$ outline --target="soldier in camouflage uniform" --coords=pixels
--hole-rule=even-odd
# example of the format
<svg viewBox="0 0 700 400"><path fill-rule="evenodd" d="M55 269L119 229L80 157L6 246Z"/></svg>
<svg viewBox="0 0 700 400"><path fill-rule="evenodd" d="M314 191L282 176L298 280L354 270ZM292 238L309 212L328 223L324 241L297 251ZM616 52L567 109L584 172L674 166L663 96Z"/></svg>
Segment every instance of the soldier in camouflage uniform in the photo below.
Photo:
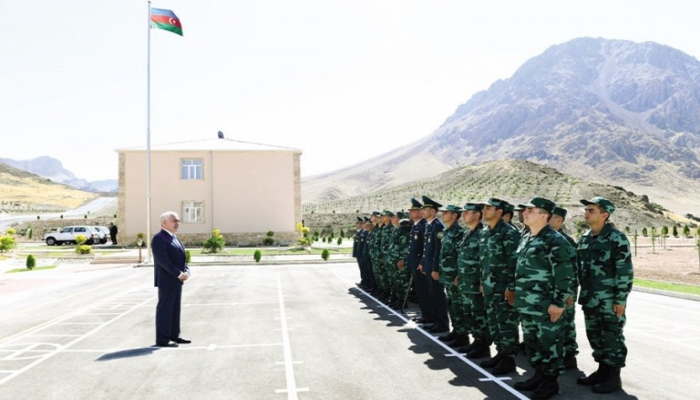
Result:
<svg viewBox="0 0 700 400"><path fill-rule="evenodd" d="M507 202L506 202L502 219L508 224L516 228L517 229L519 229L513 222L512 220L514 215L515 206L514 205Z"/></svg>
<svg viewBox="0 0 700 400"><path fill-rule="evenodd" d="M386 289L386 284L381 269L381 239L382 237L381 213L375 210L370 217L374 227L368 240L373 274L376 282L376 287L372 294L376 296L382 296Z"/></svg>
<svg viewBox="0 0 700 400"><path fill-rule="evenodd" d="M406 214L400 211L395 213L395 217L391 219L395 227L391 239L391 244L389 252L389 263L392 275L392 294L393 292L398 300L394 303L390 304L391 308L402 310L405 304L404 303L408 292L411 273L409 269L405 267L405 261L408 256L410 240L410 234L413 223L406 218Z"/></svg>
<svg viewBox="0 0 700 400"><path fill-rule="evenodd" d="M567 299L566 310L563 318L564 322L563 330L564 350L564 366L567 370L577 368L576 356L578 353L578 347L576 339L575 314L575 303L578 291L577 265L574 254L573 263L574 261L574 277L571 290L572 296ZM577 245L574 239L569 236L561 229L568 211L560 207L555 207L552 214L549 224L552 228L563 236L572 247L575 254Z"/></svg>
<svg viewBox="0 0 700 400"><path fill-rule="evenodd" d="M440 336L439 339L452 347L458 347L469 344L469 331L465 323L463 312L462 300L458 288L458 264L459 246L462 241L464 230L459 224L459 220L461 216L461 207L453 205L447 205L442 211L442 220L446 227L443 232L440 256L440 283L445 287L447 294L447 302L446 302L448 313L453 328L451 332L445 335Z"/></svg>
<svg viewBox="0 0 700 400"><path fill-rule="evenodd" d="M482 286L487 314L487 320L492 339L496 345L497 353L494 357L482 362L481 366L485 368L493 368L492 375L502 375L515 371L515 356L519 348L518 313L514 306L514 278L516 259L515 252L517 248L520 236L516 229L502 220L502 215L507 202L496 198L491 198L483 206L483 218L487 225L481 238L480 247L480 255L482 267Z"/></svg>
<svg viewBox="0 0 700 400"><path fill-rule="evenodd" d="M621 389L620 369L625 366L627 351L623 330L626 320L625 313L627 298L632 288L633 280L633 269L629 242L625 234L614 228L607 220L616 208L612 202L602 197L595 197L590 200L580 200L585 207L585 219L590 229L580 237L577 250L580 291L579 300L584 314L587 338L593 351L593 357L599 365L598 370L587 377L579 378L576 383L593 387L595 393L609 393Z"/></svg>
<svg viewBox="0 0 700 400"><path fill-rule="evenodd" d="M483 295L480 290L482 269L479 254L480 238L484 227L481 223L483 204L467 203L464 207L462 213L463 222L467 228L464 233L462 241L459 246L458 267L458 288L463 309L464 323L474 338L474 343L459 350L460 353L466 353L467 358L478 358L490 356L490 346L492 342L486 321L486 313Z"/></svg>
<svg viewBox="0 0 700 400"><path fill-rule="evenodd" d="M391 290L392 284L391 280L392 274L392 269L389 264L389 249L391 242L391 237L395 228L391 221L394 216L393 212L385 209L382 214L382 222L383 226L381 232L381 245L380 249L381 269L383 275L383 279L385 283L385 293L380 299L386 304L390 304L396 302L396 296Z"/></svg>
<svg viewBox="0 0 700 400"><path fill-rule="evenodd" d="M517 251L517 262L515 278L515 306L519 313L523 331L523 340L527 357L535 372L532 377L524 381L517 382L514 386L517 390L534 391L530 399L548 399L558 393L559 389L557 378L563 371L563 347L562 338L566 303L569 298L574 274L575 251L564 238L547 224L555 205L553 201L539 197L534 197L525 205L524 220L530 231L521 239Z"/></svg>

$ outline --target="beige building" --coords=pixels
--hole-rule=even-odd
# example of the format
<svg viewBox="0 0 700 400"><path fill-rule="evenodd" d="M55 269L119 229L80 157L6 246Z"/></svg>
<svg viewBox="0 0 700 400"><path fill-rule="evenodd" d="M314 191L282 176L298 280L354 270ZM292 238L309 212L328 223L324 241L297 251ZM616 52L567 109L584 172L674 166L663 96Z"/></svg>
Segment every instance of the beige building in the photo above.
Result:
<svg viewBox="0 0 700 400"><path fill-rule="evenodd" d="M209 237L213 229L219 229L224 236L228 245L259 245L268 231L274 231L275 242L294 243L299 237L295 229L296 223L301 221L300 150L220 138L156 145L151 145L151 235L160 229L159 216L166 211L176 211L181 219L178 237L189 245L198 246ZM119 150L119 208L118 215L119 241L126 244L135 243L137 233L147 233L147 151L145 147Z"/></svg>

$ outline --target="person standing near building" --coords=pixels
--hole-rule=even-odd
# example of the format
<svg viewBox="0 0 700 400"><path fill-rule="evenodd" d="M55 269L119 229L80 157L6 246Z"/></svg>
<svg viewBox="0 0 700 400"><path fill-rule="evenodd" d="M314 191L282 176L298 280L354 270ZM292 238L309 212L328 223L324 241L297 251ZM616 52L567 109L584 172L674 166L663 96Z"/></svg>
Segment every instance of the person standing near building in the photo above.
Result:
<svg viewBox="0 0 700 400"><path fill-rule="evenodd" d="M186 263L186 255L185 248L175 235L179 227L180 219L176 212L166 212L160 216L162 230L155 234L151 244L154 260L154 284L158 289L158 301L156 309L156 347L178 347L178 344L184 344L192 342L180 337L180 323L182 288L184 283L190 276L190 271Z"/></svg>
<svg viewBox="0 0 700 400"><path fill-rule="evenodd" d="M578 262L578 273L580 288L579 301L584 315L587 337L593 352L593 358L599 365L597 370L586 377L578 378L577 383L586 386L592 386L592 390L597 393L610 393L622 389L620 370L625 366L627 351L623 329L626 322L625 314L627 299L633 284L633 267L631 257L630 244L625 234L614 228L608 220L615 210L615 205L609 200L603 197L595 197L589 200L584 199L580 201L585 207L585 221L591 228L580 237L577 250Z"/></svg>
<svg viewBox="0 0 700 400"><path fill-rule="evenodd" d="M117 245L117 238L118 230L117 226L112 223L111 222L109 227L110 237L113 245Z"/></svg>
<svg viewBox="0 0 700 400"><path fill-rule="evenodd" d="M353 245L352 257L355 258L358 264L358 268L360 273L360 282L356 285L365 289L367 280L365 274L363 270L361 258L361 249L363 245L362 241L363 235L363 221L362 217L358 216L356 218L355 227L356 231L354 236Z"/></svg>
<svg viewBox="0 0 700 400"><path fill-rule="evenodd" d="M535 372L531 378L514 384L515 389L525 391L533 391L532 399L547 400L559 392L558 377L563 371L564 351L561 335L564 325L564 314L567 300L571 297L571 289L574 276L575 251L564 237L556 232L548 223L555 206L554 202L540 197L534 197L525 205L524 222L530 229L522 238L516 251L517 259L515 278L515 308L518 310L523 331L523 341L528 359Z"/></svg>

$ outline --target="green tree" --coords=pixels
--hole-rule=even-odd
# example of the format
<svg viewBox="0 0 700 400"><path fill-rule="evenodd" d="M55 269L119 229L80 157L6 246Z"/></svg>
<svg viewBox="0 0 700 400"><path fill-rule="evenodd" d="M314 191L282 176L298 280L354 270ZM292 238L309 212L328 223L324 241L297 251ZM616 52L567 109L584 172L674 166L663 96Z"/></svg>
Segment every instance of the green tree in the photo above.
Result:
<svg viewBox="0 0 700 400"><path fill-rule="evenodd" d="M343 240L342 236L339 236L337 239L337 245L341 245Z"/></svg>
<svg viewBox="0 0 700 400"><path fill-rule="evenodd" d="M223 237L218 229L214 229L210 238L207 239L203 244L204 249L203 252L206 253L217 253L222 251L225 245L225 241Z"/></svg>
<svg viewBox="0 0 700 400"><path fill-rule="evenodd" d="M673 225L672 234L675 238L678 238L678 230L676 225Z"/></svg>
<svg viewBox="0 0 700 400"><path fill-rule="evenodd" d="M14 237L7 235L0 235L0 253L4 253L11 250L12 249L16 246L16 243Z"/></svg>
<svg viewBox="0 0 700 400"><path fill-rule="evenodd" d="M27 256L26 262L25 264L27 269L32 270L36 265L36 261L33 255L32 256L31 254Z"/></svg>
<svg viewBox="0 0 700 400"><path fill-rule="evenodd" d="M642 229L642 236L646 237L648 236L648 232L646 227L645 227L643 228Z"/></svg>
<svg viewBox="0 0 700 400"><path fill-rule="evenodd" d="M330 257L330 253L328 249L324 249L321 255L321 256L324 261L328 261L329 257Z"/></svg>
<svg viewBox="0 0 700 400"><path fill-rule="evenodd" d="M255 250L254 255L254 260L257 262L259 262L262 256L262 254L260 250Z"/></svg>
<svg viewBox="0 0 700 400"><path fill-rule="evenodd" d="M686 238L690 236L690 229L688 225L686 224L683 229L683 234Z"/></svg>

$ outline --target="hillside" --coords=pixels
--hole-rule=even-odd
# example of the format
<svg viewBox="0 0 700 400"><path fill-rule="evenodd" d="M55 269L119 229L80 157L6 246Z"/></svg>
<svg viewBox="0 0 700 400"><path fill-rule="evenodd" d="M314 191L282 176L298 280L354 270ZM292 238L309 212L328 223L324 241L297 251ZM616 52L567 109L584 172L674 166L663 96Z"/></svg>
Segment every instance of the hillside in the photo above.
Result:
<svg viewBox="0 0 700 400"><path fill-rule="evenodd" d="M671 226L677 223L695 226L696 222L688 220L672 213L660 205L650 202L647 196L642 193L636 194L619 187L594 183L561 172L550 167L523 160L488 161L479 165L459 167L431 178L414 181L369 194L318 203L307 203L302 207L306 219L315 224L321 224L314 215L343 214L352 221L357 210L363 214L376 210L390 209L395 210L406 209L410 204L410 198L426 195L443 204L463 205L467 202L483 201L491 197L501 198L515 204L525 202L534 196L543 196L556 201L558 205L567 209L569 213L570 226L583 224L583 207L578 200L601 195L612 200L618 207L611 220L621 227L629 226L633 228ZM335 221L336 217L326 217L330 221Z"/></svg>
<svg viewBox="0 0 700 400"><path fill-rule="evenodd" d="M678 50L651 42L642 43L596 38L580 38L547 49L544 53L525 62L511 78L493 83L488 90L477 93L464 103L429 136L374 158L334 172L306 178L301 182L304 202L331 200L365 193L435 175L461 165L472 165L491 160L523 159L551 166L579 178L622 186L636 192L645 193L655 201L676 212L700 214L700 204L695 196L700 190L700 61Z"/></svg>
<svg viewBox="0 0 700 400"><path fill-rule="evenodd" d="M0 163L0 212L19 212L35 210L50 211L59 211L76 208L86 202L97 198L98 194L78 190L66 185L53 182L47 179L25 171Z"/></svg>

